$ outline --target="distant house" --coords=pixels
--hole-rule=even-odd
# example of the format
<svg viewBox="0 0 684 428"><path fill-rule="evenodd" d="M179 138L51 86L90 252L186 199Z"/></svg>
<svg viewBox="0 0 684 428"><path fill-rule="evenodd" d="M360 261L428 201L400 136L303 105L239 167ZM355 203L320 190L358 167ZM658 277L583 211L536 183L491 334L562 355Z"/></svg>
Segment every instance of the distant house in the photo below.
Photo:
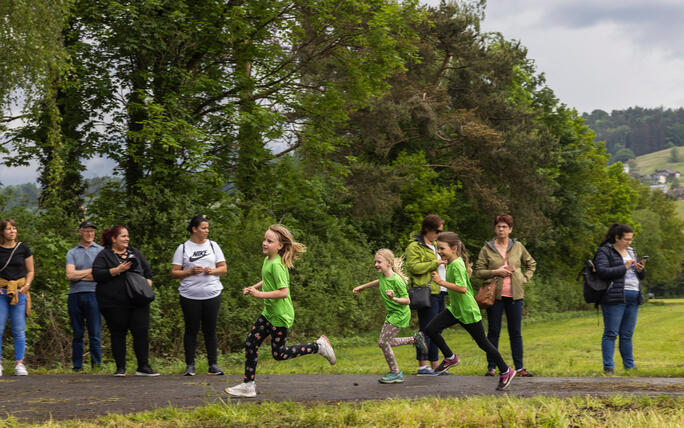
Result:
<svg viewBox="0 0 684 428"><path fill-rule="evenodd" d="M666 176L668 178L680 178L680 172L675 170L666 169L663 169L655 171L655 174L658 174Z"/></svg>
<svg viewBox="0 0 684 428"><path fill-rule="evenodd" d="M654 185L662 185L666 183L667 181L667 175L659 172L654 172L648 176L648 182Z"/></svg>
<svg viewBox="0 0 684 428"><path fill-rule="evenodd" d="M684 198L684 187L679 187L681 188L670 189L670 190L666 192L667 197L671 199L678 200L683 200Z"/></svg>
<svg viewBox="0 0 684 428"><path fill-rule="evenodd" d="M655 184L657 185L653 185L649 186L651 190L659 190L667 194L668 188L667 184Z"/></svg>

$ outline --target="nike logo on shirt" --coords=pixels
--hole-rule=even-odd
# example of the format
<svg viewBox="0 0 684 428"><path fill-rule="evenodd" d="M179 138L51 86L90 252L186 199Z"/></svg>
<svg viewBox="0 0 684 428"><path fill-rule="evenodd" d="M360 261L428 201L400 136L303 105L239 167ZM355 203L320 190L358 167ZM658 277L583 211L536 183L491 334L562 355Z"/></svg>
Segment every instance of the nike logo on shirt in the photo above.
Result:
<svg viewBox="0 0 684 428"><path fill-rule="evenodd" d="M189 262L193 262L198 260L208 255L208 251L207 250L204 250L200 251L195 251L193 255L189 257Z"/></svg>

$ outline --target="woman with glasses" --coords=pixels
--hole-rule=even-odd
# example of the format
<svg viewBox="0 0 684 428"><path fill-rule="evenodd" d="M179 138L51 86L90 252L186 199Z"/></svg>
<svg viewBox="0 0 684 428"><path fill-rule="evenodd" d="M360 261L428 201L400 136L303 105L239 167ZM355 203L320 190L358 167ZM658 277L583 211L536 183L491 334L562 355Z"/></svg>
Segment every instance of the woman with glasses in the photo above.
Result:
<svg viewBox="0 0 684 428"><path fill-rule="evenodd" d="M420 233L414 236L412 241L405 250L405 268L409 278L411 287L419 287L430 286L430 307L417 310L419 325L421 332L432 321L435 316L445 309L446 288L440 286L432 281L432 272L437 272L443 281L446 277L446 260L441 259L434 244L439 233L443 232L444 221L438 215L430 214L425 217L422 223ZM440 365L438 346L427 339L428 354L424 354L417 348L417 359L419 363L418 376L433 376L438 374L433 370Z"/></svg>
<svg viewBox="0 0 684 428"><path fill-rule="evenodd" d="M485 243L479 253L475 270L476 276L485 282L496 281L496 299L494 305L487 309L488 325L488 339L498 350L498 345L503 313L506 314L508 331L514 364L518 376L529 377L534 376L525 369L523 362L523 343L521 331L521 327L524 292L524 284L530 280L536 268L536 262L521 243L509 237L513 230L513 217L509 215L499 215L494 218L494 226L495 238ZM485 376L496 376L496 362L488 356L488 367Z"/></svg>
<svg viewBox="0 0 684 428"><path fill-rule="evenodd" d="M630 246L633 239L633 229L625 224L614 223L608 230L605 237L596 254L595 260L596 270L599 277L611 283L600 302L604 321L604 331L602 339L602 349L603 369L606 374L614 374L614 354L616 337L619 336L619 350L626 370L635 369L632 346L632 338L636 325L638 310L638 305L644 302L641 291L640 282L645 276L645 258L639 260L634 249Z"/></svg>

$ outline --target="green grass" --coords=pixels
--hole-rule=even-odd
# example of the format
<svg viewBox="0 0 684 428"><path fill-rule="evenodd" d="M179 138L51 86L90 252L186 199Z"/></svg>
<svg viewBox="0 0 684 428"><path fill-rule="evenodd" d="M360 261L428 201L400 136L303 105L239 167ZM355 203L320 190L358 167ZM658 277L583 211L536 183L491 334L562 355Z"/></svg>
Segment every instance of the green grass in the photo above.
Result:
<svg viewBox="0 0 684 428"><path fill-rule="evenodd" d="M523 334L526 368L539 376L602 376L601 352L600 348L603 325L601 314L593 310L560 313L551 319L530 321L523 319ZM681 333L684 322L684 299L663 300L653 300L640 307L638 323L633 340L635 361L639 371L626 373L622 368L619 352L615 352L616 375L643 376L684 377L684 337ZM268 342L262 346L257 374L385 374L388 368L377 342L380 326L379 330L348 338L336 338L330 328L321 331L329 336L337 354L337 365L331 366L321 357L314 355L280 362L268 357L270 349ZM482 375L486 369L486 356L460 325L444 330L445 340L463 362L450 372L457 375ZM414 348L410 345L393 348L400 368L407 374L415 374L417 367ZM244 367L243 352L219 355L219 364L228 375L241 375ZM182 373L185 366L181 359L168 360L157 358L152 361L155 368L163 373ZM507 363L512 364L509 342L504 320L499 348ZM31 374L52 373L71 373L66 368L37 369ZM207 370L206 359L200 356L196 359L198 374ZM113 373L114 367L110 362L96 373ZM414 330L404 329L402 335L412 335ZM302 342L316 339L299 337ZM128 360L134 361L132 354Z"/></svg>
<svg viewBox="0 0 684 428"><path fill-rule="evenodd" d="M237 403L209 404L190 410L168 408L128 415L111 415L91 421L50 422L36 425L21 424L12 418L0 421L0 427L94 427L288 427L293 426L384 427L391 426L436 427L468 426L473 427L505 426L586 427L667 427L684 426L684 398L632 396L619 395L601 398L587 396L568 398L544 397L520 398L505 396L454 398L394 399L356 403ZM561 313L548 320L523 321L526 367L540 376L602 376L600 348L602 321L595 311ZM616 375L683 377L684 373L684 341L681 334L684 321L684 299L653 300L641 307L634 342L635 359L640 371L627 373L619 368ZM338 363L333 367L316 355L280 362L265 357L260 360L258 374L315 374L324 373L347 374L384 374L388 368L376 343L378 331L350 338L331 338L338 356ZM485 356L460 326L445 331L446 340L462 359L461 365L450 371L457 375L482 375L486 367ZM408 374L415 373L416 366L413 348L409 346L395 347L399 366ZM230 375L240 375L242 371L242 354L221 355L222 366ZM156 359L155 366L166 373L182 373L182 361ZM509 346L504 326L500 348L506 360L510 361ZM616 368L621 366L618 352L616 352ZM207 368L199 364L200 371ZM52 368L51 373L61 372Z"/></svg>
<svg viewBox="0 0 684 428"><path fill-rule="evenodd" d="M636 157L635 161L637 165L637 171L639 174L646 175L654 172L660 169L666 169L677 170L684 173L684 149L680 149L679 154L682 161L675 163L669 162L670 156L670 148Z"/></svg>
<svg viewBox="0 0 684 428"><path fill-rule="evenodd" d="M639 427L660 428L684 426L684 398L658 397L617 396L602 398L585 396L564 399L552 397L519 398L506 396L491 397L402 399L392 399L355 403L332 403L300 404L288 402L238 403L211 404L190 410L167 408L130 415L111 415L90 421L51 422L33 425L21 424L12 419L0 421L0 428L31 427L53 428L62 427L95 428L110 427L180 428L185 427L343 427L455 427L459 426L478 427L504 426L517 427Z"/></svg>
<svg viewBox="0 0 684 428"><path fill-rule="evenodd" d="M684 200L676 200L678 201L674 201L675 205L675 211L679 218L684 219Z"/></svg>

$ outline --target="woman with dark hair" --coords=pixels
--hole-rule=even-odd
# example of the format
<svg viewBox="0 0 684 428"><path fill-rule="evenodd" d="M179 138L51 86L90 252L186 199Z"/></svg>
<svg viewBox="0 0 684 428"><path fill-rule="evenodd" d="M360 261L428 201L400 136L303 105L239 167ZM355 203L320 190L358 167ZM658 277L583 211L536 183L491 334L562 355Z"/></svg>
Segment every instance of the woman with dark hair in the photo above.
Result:
<svg viewBox="0 0 684 428"><path fill-rule="evenodd" d="M638 260L635 250L630 246L633 239L633 229L625 224L614 223L610 227L596 254L595 261L596 271L599 277L609 282L609 286L600 302L604 321L604 331L602 339L602 354L604 373L609 374L614 374L614 362L615 338L619 336L619 350L626 370L635 369L632 344L632 337L636 326L639 304L643 304L640 282L645 276L645 259Z"/></svg>
<svg viewBox="0 0 684 428"><path fill-rule="evenodd" d="M185 323L184 343L186 367L184 376L195 376L195 365L194 361L197 335L201 327L204 337L208 362L208 375L224 375L217 363L217 336L216 331L221 300L222 285L219 276L227 272L225 258L218 244L208 239L209 229L209 224L205 216L195 216L188 225L187 229L191 234L190 238L178 247L173 257L171 274L173 278L180 279L180 304L183 312Z"/></svg>
<svg viewBox="0 0 684 428"><path fill-rule="evenodd" d="M28 375L24 362L24 357L26 340L25 331L27 314L30 310L30 298L28 294L34 277L34 263L32 254L29 248L25 243L17 242L17 223L12 219L2 219L0 223L0 376L2 375L1 352L1 342L8 317L11 322L11 328L14 342L15 362L15 375L20 376Z"/></svg>
<svg viewBox="0 0 684 428"><path fill-rule="evenodd" d="M495 238L485 243L479 253L476 264L475 273L477 277L485 281L496 281L496 297L494 305L487 309L488 325L488 339L498 350L498 345L503 314L505 311L512 355L516 371L518 376L529 377L534 376L525 369L523 362L523 343L521 331L522 314L524 293L524 284L530 280L536 270L536 262L522 244L509 236L513 230L513 217L509 215L499 215L494 218L494 226ZM488 368L485 376L496 376L496 361L488 356Z"/></svg>
<svg viewBox="0 0 684 428"><path fill-rule="evenodd" d="M417 310L420 331L423 331L436 315L445 309L446 288L440 286L432 280L432 273L437 272L443 281L446 276L446 260L441 260L434 243L438 236L443 230L444 221L438 215L430 214L425 217L422 223L420 233L414 236L412 241L405 250L405 268L410 281L410 287L419 287L430 286L430 294L431 307ZM417 358L419 365L418 376L432 376L438 374L433 370L439 366L439 350L436 344L427 339L428 352L426 355L417 348Z"/></svg>
<svg viewBox="0 0 684 428"><path fill-rule="evenodd" d="M136 376L160 376L149 365L149 342L150 308L149 304L142 306L135 306L128 296L126 282L126 275L128 271L135 272L147 278L148 285L152 286L152 271L144 256L136 249L129 245L129 233L125 226L118 225L103 231L102 236L102 244L104 248L94 259L92 267L92 274L96 284L96 296L99 308L106 321L111 338L112 353L116 364L116 371L114 376L121 377L126 376L126 334L129 329L133 337L133 345L137 360Z"/></svg>

